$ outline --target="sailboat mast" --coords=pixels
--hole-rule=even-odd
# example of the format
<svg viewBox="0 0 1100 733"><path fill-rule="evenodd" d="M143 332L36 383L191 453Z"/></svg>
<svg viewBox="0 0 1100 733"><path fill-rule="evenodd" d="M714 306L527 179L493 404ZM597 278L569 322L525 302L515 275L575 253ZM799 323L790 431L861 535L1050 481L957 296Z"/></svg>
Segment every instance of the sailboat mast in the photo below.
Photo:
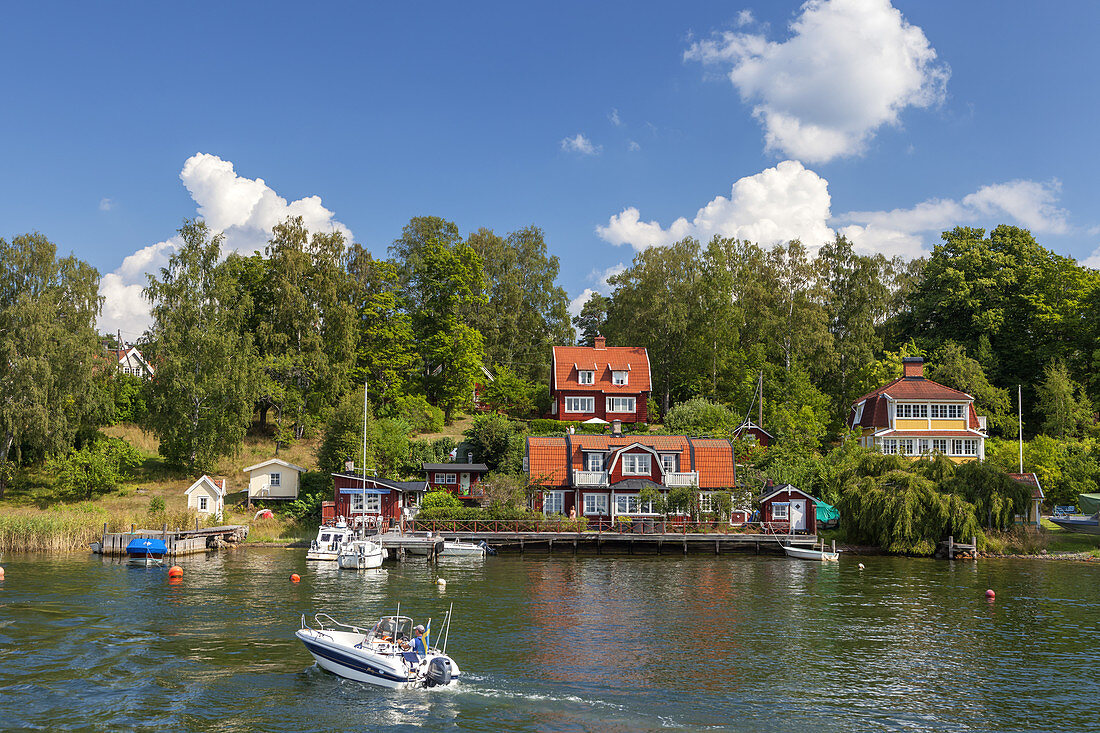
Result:
<svg viewBox="0 0 1100 733"><path fill-rule="evenodd" d="M1022 386L1018 384L1018 428L1019 450L1019 473L1023 474L1023 449L1022 426Z"/></svg>
<svg viewBox="0 0 1100 733"><path fill-rule="evenodd" d="M367 409L368 405L367 398L367 381L365 377L364 382L363 424L362 439L361 470L362 472L362 517L365 522L366 512L366 441L367 419Z"/></svg>

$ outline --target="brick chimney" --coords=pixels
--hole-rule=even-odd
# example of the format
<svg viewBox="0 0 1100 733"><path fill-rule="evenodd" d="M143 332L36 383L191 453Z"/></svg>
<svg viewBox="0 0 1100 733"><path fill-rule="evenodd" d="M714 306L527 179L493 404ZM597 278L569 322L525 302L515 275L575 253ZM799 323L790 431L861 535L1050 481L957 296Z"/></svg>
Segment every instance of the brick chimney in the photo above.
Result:
<svg viewBox="0 0 1100 733"><path fill-rule="evenodd" d="M606 349L606 341L605 337L601 335L597 335L594 339L594 348L599 349Z"/></svg>
<svg viewBox="0 0 1100 733"><path fill-rule="evenodd" d="M922 357L905 357L902 359L903 367L903 376L907 379L923 379L923 365L924 361Z"/></svg>

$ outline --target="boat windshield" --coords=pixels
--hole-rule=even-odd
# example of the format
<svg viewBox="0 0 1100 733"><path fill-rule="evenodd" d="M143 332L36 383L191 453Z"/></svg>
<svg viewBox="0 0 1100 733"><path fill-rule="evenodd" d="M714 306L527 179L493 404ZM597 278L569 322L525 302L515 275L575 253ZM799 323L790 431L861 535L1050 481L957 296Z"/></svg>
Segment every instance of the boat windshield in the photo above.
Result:
<svg viewBox="0 0 1100 733"><path fill-rule="evenodd" d="M398 640L407 640L411 638L413 623L411 618L403 616L387 616L381 618L372 629L369 638L387 641Z"/></svg>

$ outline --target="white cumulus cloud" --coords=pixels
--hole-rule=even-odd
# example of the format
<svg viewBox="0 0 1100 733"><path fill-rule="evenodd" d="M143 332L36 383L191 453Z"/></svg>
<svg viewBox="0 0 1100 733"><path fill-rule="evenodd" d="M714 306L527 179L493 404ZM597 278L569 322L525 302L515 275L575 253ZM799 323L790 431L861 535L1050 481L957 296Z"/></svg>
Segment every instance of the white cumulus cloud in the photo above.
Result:
<svg viewBox="0 0 1100 733"><path fill-rule="evenodd" d="M1088 258L1081 263L1085 266L1095 269L1100 269L1100 247L1097 247Z"/></svg>
<svg viewBox="0 0 1100 733"><path fill-rule="evenodd" d="M826 223L830 215L830 198L826 180L796 161L784 161L753 176L741 178L733 184L729 198L719 195L697 211L692 220L680 216L666 228L655 221L643 222L638 208L630 207L611 217L607 225L597 227L598 236L616 245L629 244L638 251L652 246L664 246L690 236L705 242L715 235L746 239L765 245L772 245L798 238L808 247L815 247L833 238L835 234Z"/></svg>
<svg viewBox="0 0 1100 733"><path fill-rule="evenodd" d="M575 137L569 138L564 138L561 142L561 150L568 152L574 152L583 155L598 155L602 150L602 146L593 144L591 140L581 133L578 133Z"/></svg>
<svg viewBox="0 0 1100 733"><path fill-rule="evenodd" d="M224 250L247 253L263 250L274 226L289 217L302 217L305 227L311 231L339 231L351 242L352 234L348 228L334 218L334 213L323 206L319 196L311 196L289 202L280 196L261 179L244 178L236 173L232 163L210 154L198 153L185 162L179 177L196 203L197 213L213 231L225 233ZM97 326L103 331L122 330L125 338L135 339L151 324L150 305L142 295L149 273L157 274L181 243L178 236L137 250L124 259L119 268L101 278L100 291L105 303Z"/></svg>
<svg viewBox="0 0 1100 733"><path fill-rule="evenodd" d="M109 211L113 209L115 204L111 198L103 197L99 203L99 209L102 211Z"/></svg>
<svg viewBox="0 0 1100 733"><path fill-rule="evenodd" d="M839 157L859 154L881 126L898 124L900 112L909 107L927 107L942 101L950 73L947 66L937 62L937 54L920 28L907 22L889 0L808 0L790 26L791 36L783 42L769 41L764 35L727 31L691 44L683 58L730 67L727 75L764 129L767 150L811 162L824 162Z"/></svg>

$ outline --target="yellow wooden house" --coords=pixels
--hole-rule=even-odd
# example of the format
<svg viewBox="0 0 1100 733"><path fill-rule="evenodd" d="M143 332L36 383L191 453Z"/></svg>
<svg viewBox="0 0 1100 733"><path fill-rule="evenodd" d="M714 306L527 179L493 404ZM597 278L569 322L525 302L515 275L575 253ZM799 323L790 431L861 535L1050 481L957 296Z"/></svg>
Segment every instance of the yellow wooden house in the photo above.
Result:
<svg viewBox="0 0 1100 733"><path fill-rule="evenodd" d="M854 403L848 418L848 426L861 429L861 445L889 454L919 457L941 454L958 463L984 459L986 432L986 417L976 415L972 396L925 378L923 374L924 360L920 357L904 357L902 377L862 397Z"/></svg>

